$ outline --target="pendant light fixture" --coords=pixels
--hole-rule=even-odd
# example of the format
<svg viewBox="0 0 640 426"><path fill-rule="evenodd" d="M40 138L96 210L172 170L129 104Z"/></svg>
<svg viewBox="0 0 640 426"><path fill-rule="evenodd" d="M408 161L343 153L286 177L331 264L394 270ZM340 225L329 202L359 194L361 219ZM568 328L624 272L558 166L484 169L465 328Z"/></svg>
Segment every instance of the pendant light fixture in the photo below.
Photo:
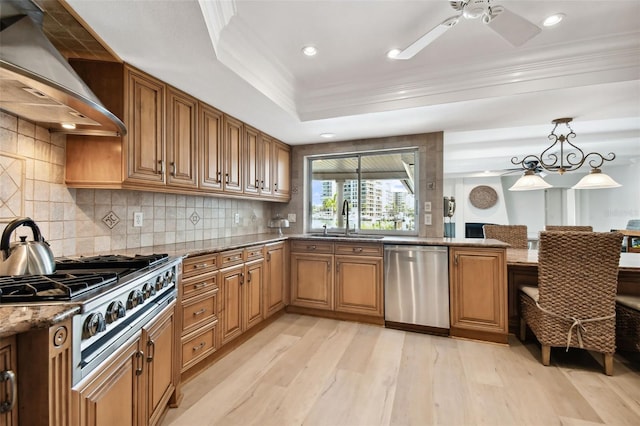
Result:
<svg viewBox="0 0 640 426"><path fill-rule="evenodd" d="M577 170L587 161L592 171L571 188L574 189L591 189L612 188L621 186L610 177L601 172L600 168L605 161L611 161L615 159L615 154L611 152L605 156L596 152L585 153L571 141L576 135L569 125L573 118L561 118L551 121L554 125L553 129L548 138L553 142L538 156L531 154L526 156L521 160L514 156L510 161L514 164L520 164L525 171L524 175L508 190L517 191L544 189L553 187L535 173L538 168L561 174ZM566 127L565 133L555 134L561 124Z"/></svg>

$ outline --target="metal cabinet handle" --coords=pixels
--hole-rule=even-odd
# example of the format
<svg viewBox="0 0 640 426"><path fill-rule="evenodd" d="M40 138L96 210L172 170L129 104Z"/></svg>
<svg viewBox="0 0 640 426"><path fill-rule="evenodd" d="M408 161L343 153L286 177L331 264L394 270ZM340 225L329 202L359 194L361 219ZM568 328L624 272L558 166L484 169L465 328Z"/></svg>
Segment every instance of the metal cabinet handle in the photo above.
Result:
<svg viewBox="0 0 640 426"><path fill-rule="evenodd" d="M170 175L175 177L176 175L176 167L175 162L172 162L170 163L171 167L171 171Z"/></svg>
<svg viewBox="0 0 640 426"><path fill-rule="evenodd" d="M314 250L316 249L316 245L308 245L307 248L309 250Z"/></svg>
<svg viewBox="0 0 640 426"><path fill-rule="evenodd" d="M364 250L363 249L362 247L355 247L351 250L353 250L353 252L360 253Z"/></svg>
<svg viewBox="0 0 640 426"><path fill-rule="evenodd" d="M151 338L147 343L148 349L147 362L152 362L155 355L155 343Z"/></svg>
<svg viewBox="0 0 640 426"><path fill-rule="evenodd" d="M241 285L244 284L244 275L245 275L244 273L240 273L240 283Z"/></svg>
<svg viewBox="0 0 640 426"><path fill-rule="evenodd" d="M274 191L277 192L278 190L278 183L276 183L278 182L274 183Z"/></svg>
<svg viewBox="0 0 640 426"><path fill-rule="evenodd" d="M0 382L9 381L9 388L10 392L7 396L7 400L0 402L0 413L5 413L11 411L15 405L15 401L17 393L17 386L16 377L14 371L10 370L7 370L0 372Z"/></svg>
<svg viewBox="0 0 640 426"><path fill-rule="evenodd" d="M194 265L194 269L200 269L205 268L209 265L206 263L202 263Z"/></svg>
<svg viewBox="0 0 640 426"><path fill-rule="evenodd" d="M260 188L259 179L256 179L255 182L255 186L258 190Z"/></svg>
<svg viewBox="0 0 640 426"><path fill-rule="evenodd" d="M137 376L142 375L144 363L142 362L140 362L138 368L136 368L135 373ZM135 355L137 359L144 359L144 352L142 351L137 351Z"/></svg>
<svg viewBox="0 0 640 426"><path fill-rule="evenodd" d="M208 286L208 283L206 282L201 282L203 283L199 283L194 285L194 289L198 289L203 288Z"/></svg>
<svg viewBox="0 0 640 426"><path fill-rule="evenodd" d="M339 267L340 263L338 262L336 262L336 272L339 272Z"/></svg>
<svg viewBox="0 0 640 426"><path fill-rule="evenodd" d="M198 316L205 313L208 310L205 308L203 308L193 313L193 317Z"/></svg>
<svg viewBox="0 0 640 426"><path fill-rule="evenodd" d="M250 272L246 275L248 275L247 282L250 283L251 283L251 281L252 273Z"/></svg>
<svg viewBox="0 0 640 426"><path fill-rule="evenodd" d="M329 261L325 262L327 263L327 271L330 272L330 263Z"/></svg>
<svg viewBox="0 0 640 426"><path fill-rule="evenodd" d="M267 257L266 259L268 262L271 261L271 253L269 252L267 252Z"/></svg>
<svg viewBox="0 0 640 426"><path fill-rule="evenodd" d="M230 178L228 173L225 173L226 183L229 184L230 182Z"/></svg>
<svg viewBox="0 0 640 426"><path fill-rule="evenodd" d="M217 179L216 183L220 183L221 181L221 172L217 172Z"/></svg>
<svg viewBox="0 0 640 426"><path fill-rule="evenodd" d="M165 172L165 165L164 160L159 160L158 162L160 166L160 168L158 172L158 174L164 174Z"/></svg>
<svg viewBox="0 0 640 426"><path fill-rule="evenodd" d="M206 346L206 343L204 342L202 342L195 346L191 349L195 352L200 350Z"/></svg>
<svg viewBox="0 0 640 426"><path fill-rule="evenodd" d="M458 263L458 254L456 254L454 258L454 263L457 267Z"/></svg>
<svg viewBox="0 0 640 426"><path fill-rule="evenodd" d="M264 190L264 181L261 181L261 190Z"/></svg>

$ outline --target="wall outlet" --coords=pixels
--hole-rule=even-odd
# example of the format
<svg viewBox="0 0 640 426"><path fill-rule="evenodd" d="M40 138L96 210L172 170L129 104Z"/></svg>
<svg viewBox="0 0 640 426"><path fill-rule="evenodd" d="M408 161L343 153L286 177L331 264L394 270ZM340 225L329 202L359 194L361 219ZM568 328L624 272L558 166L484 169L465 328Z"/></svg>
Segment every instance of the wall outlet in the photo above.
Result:
<svg viewBox="0 0 640 426"><path fill-rule="evenodd" d="M287 220L291 223L295 223L296 221L296 214L290 213L289 212Z"/></svg>
<svg viewBox="0 0 640 426"><path fill-rule="evenodd" d="M239 213L235 213L234 216L234 222L235 224L239 224L240 222L240 215Z"/></svg>
<svg viewBox="0 0 640 426"><path fill-rule="evenodd" d="M136 227L142 227L143 225L143 212L134 212L133 221L133 226Z"/></svg>
<svg viewBox="0 0 640 426"><path fill-rule="evenodd" d="M429 213L425 213L424 218L425 225L432 225L432 215Z"/></svg>
<svg viewBox="0 0 640 426"><path fill-rule="evenodd" d="M426 201L424 204L424 211L427 212L431 212L431 207L432 209L431 203L430 201Z"/></svg>

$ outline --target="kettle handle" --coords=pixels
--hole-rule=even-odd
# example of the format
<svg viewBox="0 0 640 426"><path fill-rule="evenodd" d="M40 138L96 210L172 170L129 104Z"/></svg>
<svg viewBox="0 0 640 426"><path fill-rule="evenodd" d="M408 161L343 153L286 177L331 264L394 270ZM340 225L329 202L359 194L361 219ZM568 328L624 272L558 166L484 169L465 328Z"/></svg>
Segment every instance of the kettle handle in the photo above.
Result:
<svg viewBox="0 0 640 426"><path fill-rule="evenodd" d="M38 227L32 219L28 217L20 217L22 218L17 218L8 223L2 235L0 242L0 249L4 254L6 259L9 255L10 241L10 237L13 231L22 225L30 227L32 229L34 240L40 242L44 241Z"/></svg>

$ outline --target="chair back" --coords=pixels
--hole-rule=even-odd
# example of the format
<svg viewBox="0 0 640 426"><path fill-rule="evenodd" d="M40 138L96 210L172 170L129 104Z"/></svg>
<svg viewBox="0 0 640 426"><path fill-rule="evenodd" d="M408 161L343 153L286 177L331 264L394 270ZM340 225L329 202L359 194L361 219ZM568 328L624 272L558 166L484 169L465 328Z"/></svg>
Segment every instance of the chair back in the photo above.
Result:
<svg viewBox="0 0 640 426"><path fill-rule="evenodd" d="M592 226L564 226L550 225L546 225L545 228L546 231L575 231L592 232L593 230Z"/></svg>
<svg viewBox="0 0 640 426"><path fill-rule="evenodd" d="M609 316L615 313L615 301L622 234L614 232L603 233L570 231L542 231L540 235L538 258L539 305L559 316L582 318L599 318Z"/></svg>
<svg viewBox="0 0 640 426"><path fill-rule="evenodd" d="M526 225L484 225L483 228L485 238L496 239L507 243L511 245L511 248L526 249L528 248L528 244L527 229Z"/></svg>

